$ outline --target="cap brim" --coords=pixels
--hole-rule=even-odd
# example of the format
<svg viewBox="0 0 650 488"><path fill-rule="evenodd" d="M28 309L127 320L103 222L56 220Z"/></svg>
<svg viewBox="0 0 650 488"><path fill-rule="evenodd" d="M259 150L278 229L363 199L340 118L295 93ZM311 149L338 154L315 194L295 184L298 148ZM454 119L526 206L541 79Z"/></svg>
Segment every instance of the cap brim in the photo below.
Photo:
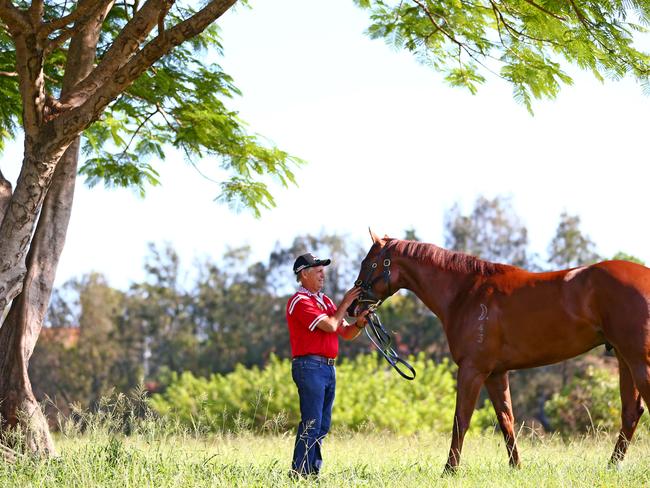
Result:
<svg viewBox="0 0 650 488"><path fill-rule="evenodd" d="M331 264L331 259L327 259L323 260L318 260L313 263L314 264L305 265L301 266L295 270L294 271L295 274L297 274L301 271L308 268L320 266L327 266Z"/></svg>

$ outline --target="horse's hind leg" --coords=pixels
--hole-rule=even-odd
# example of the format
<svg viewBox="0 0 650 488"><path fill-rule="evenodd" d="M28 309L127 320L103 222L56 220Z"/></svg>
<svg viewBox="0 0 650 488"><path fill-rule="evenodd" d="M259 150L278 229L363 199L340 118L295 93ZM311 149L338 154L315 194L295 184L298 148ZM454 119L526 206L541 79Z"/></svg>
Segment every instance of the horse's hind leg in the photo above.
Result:
<svg viewBox="0 0 650 488"><path fill-rule="evenodd" d="M508 452L509 462L512 467L518 467L520 463L516 442L514 427L514 417L512 409L511 397L509 388L508 373L493 373L485 380L485 385L494 408L501 430L503 434Z"/></svg>
<svg viewBox="0 0 650 488"><path fill-rule="evenodd" d="M615 466L623 460L629 444L635 431L640 417L644 410L641 403L641 395L634 382L630 369L622 357L617 353L619 364L619 371L622 425L610 462L610 466ZM647 371L647 368L639 368L638 376L645 377L644 385L647 390L649 377L640 370ZM650 394L650 388L647 393Z"/></svg>

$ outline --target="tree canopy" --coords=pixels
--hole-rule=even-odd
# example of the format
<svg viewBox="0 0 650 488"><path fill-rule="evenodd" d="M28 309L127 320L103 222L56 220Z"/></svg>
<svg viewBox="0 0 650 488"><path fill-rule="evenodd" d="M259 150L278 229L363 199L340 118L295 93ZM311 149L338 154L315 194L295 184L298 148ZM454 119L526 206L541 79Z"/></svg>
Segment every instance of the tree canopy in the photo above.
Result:
<svg viewBox="0 0 650 488"><path fill-rule="evenodd" d="M629 74L640 82L645 93L650 94L650 56L635 46L635 36L646 32L650 21L650 3L646 0L613 1L593 0L444 0L440 1L424 0L399 1L371 0L355 0L358 5L369 10L372 22L367 33L373 38L379 38L396 47L410 51L423 63L445 74L446 81L453 86L462 86L475 93L479 85L485 82L489 72L511 83L515 99L532 111L532 99L556 96L562 84L572 84L572 78L563 67L563 61L589 71L598 79L619 79Z"/></svg>
<svg viewBox="0 0 650 488"><path fill-rule="evenodd" d="M223 178L220 182L220 199L238 208L250 208L259 216L261 209L274 206L274 199L268 189L268 177L274 178L284 186L295 182L293 168L300 160L275 147L259 136L250 133L236 112L228 108L228 100L241 94L230 77L218 64L207 61L209 52L221 53L222 48L217 24L211 24L201 33L176 47L156 61L110 102L103 113L84 131L83 156L79 171L91 186L101 182L108 186L134 187L143 195L147 185L159 184L155 162L165 158L165 145L181 149L190 163L207 155L217 156L223 171ZM172 30L198 13L192 2L136 2L116 2L110 9L103 23L96 49L96 69L83 81L90 85L93 78L100 76L97 72L119 66L115 59L129 41L128 36L139 22L158 22L158 31L152 30L140 41L148 47L158 42L162 33ZM83 27L83 17L92 15L96 9L114 2L76 2L44 1L41 35L47 35L44 75L45 94L55 113L66 103L63 88L67 64L72 63L69 39L73 33ZM4 101L0 107L0 148L17 134L17 129L23 124L21 96L16 65L16 49L7 23L0 21L0 95ZM31 11L29 2L16 2L16 9ZM158 4L170 4L168 12L161 8ZM77 84L77 91L84 87Z"/></svg>

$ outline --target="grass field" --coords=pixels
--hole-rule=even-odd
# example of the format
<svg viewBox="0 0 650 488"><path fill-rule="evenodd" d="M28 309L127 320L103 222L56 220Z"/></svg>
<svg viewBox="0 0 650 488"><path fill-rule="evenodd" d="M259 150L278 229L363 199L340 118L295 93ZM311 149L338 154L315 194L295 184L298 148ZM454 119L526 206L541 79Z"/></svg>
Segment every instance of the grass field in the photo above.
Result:
<svg viewBox="0 0 650 488"><path fill-rule="evenodd" d="M293 441L290 435L261 437L250 434L205 436L158 436L136 435L128 437L95 432L88 434L57 438L59 458L46 461L23 460L15 464L0 463L0 486L50 487L54 486L159 487L203 486L208 487L343 486L386 487L473 486L503 487L580 486L625 487L650 485L650 437L644 434L632 444L626 460L618 470L607 469L606 464L613 446L613 439L606 435L563 442L559 437L520 437L520 450L523 461L522 469L513 470L508 467L503 443L497 435L467 435L462 469L453 477L440 477L448 446L448 437L435 435L400 437L389 434L333 434L324 445L325 465L319 480L293 481L287 476Z"/></svg>

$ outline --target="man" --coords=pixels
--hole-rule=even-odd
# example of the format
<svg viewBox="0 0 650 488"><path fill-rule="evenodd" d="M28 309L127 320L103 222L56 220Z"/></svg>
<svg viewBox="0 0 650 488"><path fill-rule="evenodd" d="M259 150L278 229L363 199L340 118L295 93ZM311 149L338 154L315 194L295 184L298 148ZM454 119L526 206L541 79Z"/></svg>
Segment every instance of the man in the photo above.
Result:
<svg viewBox="0 0 650 488"><path fill-rule="evenodd" d="M289 331L292 354L292 377L297 386L300 400L301 421L298 427L292 463L292 473L304 476L318 474L322 465L321 444L330 427L332 406L335 394L335 361L338 354L338 337L348 340L356 339L366 324L365 314L359 317L355 323L351 325L344 319L346 310L360 294L361 289L356 287L346 292L341 302L336 306L331 299L321 292L325 277L324 267L331 263L330 259L321 260L308 253L298 257L294 263L293 270L301 286L287 303L286 314Z"/></svg>

